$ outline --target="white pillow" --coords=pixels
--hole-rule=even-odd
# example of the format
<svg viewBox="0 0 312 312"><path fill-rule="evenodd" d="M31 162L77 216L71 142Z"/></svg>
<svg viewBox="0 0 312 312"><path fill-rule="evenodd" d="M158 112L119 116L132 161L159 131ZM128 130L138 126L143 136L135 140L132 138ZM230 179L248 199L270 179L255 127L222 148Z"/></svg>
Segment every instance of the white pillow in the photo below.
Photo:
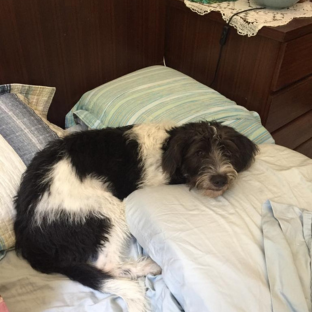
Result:
<svg viewBox="0 0 312 312"><path fill-rule="evenodd" d="M13 205L13 198L16 194L20 181L22 175L26 168L25 164L13 149L0 134L0 177L1 175L0 184L0 260L4 255L6 250L14 246L15 242L15 238L13 228L13 224L15 215L15 211Z"/></svg>

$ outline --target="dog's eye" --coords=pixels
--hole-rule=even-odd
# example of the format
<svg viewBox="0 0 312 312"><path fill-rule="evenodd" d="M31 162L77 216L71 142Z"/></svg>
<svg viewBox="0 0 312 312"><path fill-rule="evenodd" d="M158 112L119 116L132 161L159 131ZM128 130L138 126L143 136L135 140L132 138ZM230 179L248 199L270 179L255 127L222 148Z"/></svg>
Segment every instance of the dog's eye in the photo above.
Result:
<svg viewBox="0 0 312 312"><path fill-rule="evenodd" d="M202 151L197 151L197 156L201 157L205 155L205 152L201 150Z"/></svg>

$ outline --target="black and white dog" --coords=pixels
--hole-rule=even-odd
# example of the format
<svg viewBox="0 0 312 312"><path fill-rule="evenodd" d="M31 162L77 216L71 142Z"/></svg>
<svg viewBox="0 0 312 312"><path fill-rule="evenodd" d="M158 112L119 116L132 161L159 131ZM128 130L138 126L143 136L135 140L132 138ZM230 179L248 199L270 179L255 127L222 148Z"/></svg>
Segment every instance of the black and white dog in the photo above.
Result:
<svg viewBox="0 0 312 312"><path fill-rule="evenodd" d="M125 218L123 199L136 189L151 186L186 183L192 188L197 188L210 197L219 196L227 190L239 172L247 168L252 162L257 151L256 145L233 129L215 122L199 122L178 126L159 124L146 124L79 132L53 142L36 155L24 174L19 190L15 199L16 219L14 227L16 236L16 249L35 269L45 273L60 273L91 288L121 296L127 303L129 312L142 312L148 310L143 289L135 279L148 273L157 274L162 270L150 258L143 258L136 262L122 262L122 251L130 235Z"/></svg>

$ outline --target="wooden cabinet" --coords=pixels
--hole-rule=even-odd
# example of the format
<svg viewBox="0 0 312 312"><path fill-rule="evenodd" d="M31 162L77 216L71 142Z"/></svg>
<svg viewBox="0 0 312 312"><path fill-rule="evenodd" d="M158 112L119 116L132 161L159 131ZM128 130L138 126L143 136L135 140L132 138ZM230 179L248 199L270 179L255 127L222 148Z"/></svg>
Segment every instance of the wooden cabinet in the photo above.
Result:
<svg viewBox="0 0 312 312"><path fill-rule="evenodd" d="M214 83L212 87L238 104L259 113L263 124L271 132L277 143L298 151L312 158L312 18L293 19L288 25L273 28L264 26L255 37L239 36L235 29L231 28L221 57L220 66ZM182 0L167 0L165 56L167 66L174 68L209 86L213 79L220 50L220 37L225 23L220 14L216 12L201 16L193 12L185 6Z"/></svg>

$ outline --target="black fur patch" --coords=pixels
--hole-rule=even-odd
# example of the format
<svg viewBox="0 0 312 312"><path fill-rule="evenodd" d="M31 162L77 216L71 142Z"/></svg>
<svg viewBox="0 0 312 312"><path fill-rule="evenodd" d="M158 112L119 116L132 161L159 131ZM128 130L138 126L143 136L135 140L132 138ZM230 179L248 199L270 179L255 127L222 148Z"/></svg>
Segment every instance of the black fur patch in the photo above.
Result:
<svg viewBox="0 0 312 312"><path fill-rule="evenodd" d="M40 226L36 225L32 225L34 219L18 216L15 223L15 231L17 235L16 239L17 241L16 247L23 257L29 261L33 268L42 272L47 273L58 272L58 268L63 268L75 263L84 263L97 258L97 254L99 249L107 239L107 236L111 228L111 224L109 219L104 217L98 217L90 215L86 217L84 222L77 222L71 221L69 215L63 212L56 221L49 222L45 219L41 221Z"/></svg>
<svg viewBox="0 0 312 312"><path fill-rule="evenodd" d="M139 159L138 143L133 140L128 140L123 134L132 128L132 126L117 128L107 128L103 130L94 130L77 133L70 136L64 139L66 151L76 171L78 176L82 179L91 174L100 177L105 177L105 180L111 184L113 195L120 199L124 198L137 189L137 186L142 174L142 170L141 163ZM124 173L122 180L121 173Z"/></svg>
<svg viewBox="0 0 312 312"><path fill-rule="evenodd" d="M74 263L69 266L58 269L57 273L63 274L75 281L77 281L86 286L97 290L101 291L105 282L105 280L111 278L110 274L105 273L93 266L86 263Z"/></svg>

